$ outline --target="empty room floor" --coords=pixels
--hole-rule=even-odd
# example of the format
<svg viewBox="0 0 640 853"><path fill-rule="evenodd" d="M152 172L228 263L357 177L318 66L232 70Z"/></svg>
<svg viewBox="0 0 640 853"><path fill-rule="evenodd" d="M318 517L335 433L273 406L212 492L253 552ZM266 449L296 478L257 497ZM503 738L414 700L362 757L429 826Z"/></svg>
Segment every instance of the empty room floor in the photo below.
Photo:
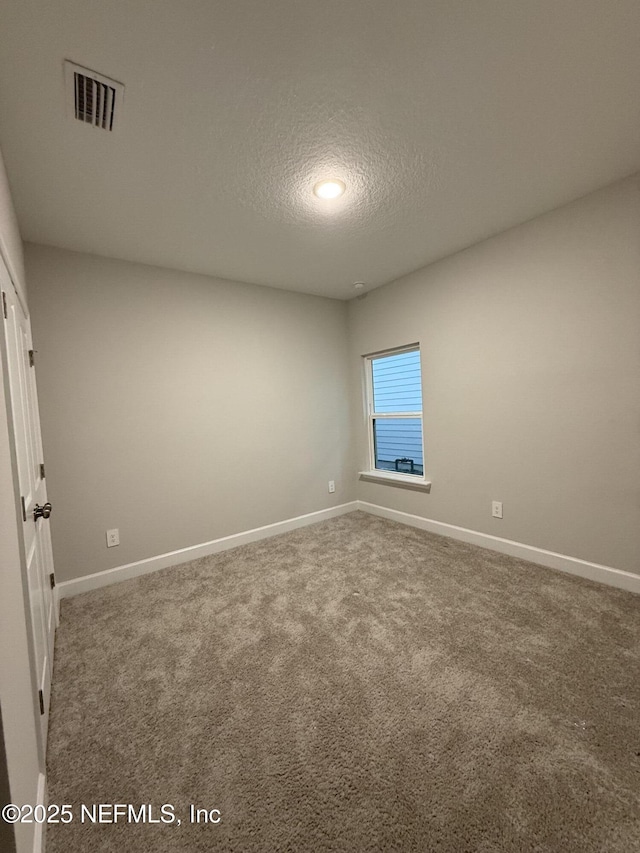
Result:
<svg viewBox="0 0 640 853"><path fill-rule="evenodd" d="M48 853L209 851L472 851L624 853L640 849L640 644L637 596L356 511L335 519L63 601L57 641L48 753L49 802L73 805L73 822L48 827ZM92 805L133 804L139 823L130 815L93 824Z"/></svg>

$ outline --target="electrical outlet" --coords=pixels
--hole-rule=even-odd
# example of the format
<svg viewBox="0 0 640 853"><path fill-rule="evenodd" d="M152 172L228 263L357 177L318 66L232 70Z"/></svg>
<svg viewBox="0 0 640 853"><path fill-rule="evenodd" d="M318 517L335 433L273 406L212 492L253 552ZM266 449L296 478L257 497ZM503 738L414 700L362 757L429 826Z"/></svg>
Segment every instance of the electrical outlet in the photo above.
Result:
<svg viewBox="0 0 640 853"><path fill-rule="evenodd" d="M328 484L328 489L329 493L334 493L335 491L335 481L331 480Z"/></svg>
<svg viewBox="0 0 640 853"><path fill-rule="evenodd" d="M492 501L492 517L497 518L503 519L503 503L500 501Z"/></svg>
<svg viewBox="0 0 640 853"><path fill-rule="evenodd" d="M120 545L119 533L119 529L106 530L107 547L112 547Z"/></svg>

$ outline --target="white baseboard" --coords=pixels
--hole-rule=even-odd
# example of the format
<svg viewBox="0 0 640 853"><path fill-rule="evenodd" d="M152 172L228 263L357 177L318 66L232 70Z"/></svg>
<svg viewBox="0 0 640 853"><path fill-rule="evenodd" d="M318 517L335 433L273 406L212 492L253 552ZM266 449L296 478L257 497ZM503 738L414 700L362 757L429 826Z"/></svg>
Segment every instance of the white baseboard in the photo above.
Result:
<svg viewBox="0 0 640 853"><path fill-rule="evenodd" d="M56 587L61 598L69 597L173 566L287 532L295 529L339 516L357 510L357 500L344 504L307 514L203 543L74 579L58 583Z"/></svg>
<svg viewBox="0 0 640 853"><path fill-rule="evenodd" d="M60 598L69 597L230 549L358 510L509 555L548 567L640 594L640 575L593 563L510 540L358 500L225 537L60 583L56 587Z"/></svg>
<svg viewBox="0 0 640 853"><path fill-rule="evenodd" d="M45 853L46 839L46 823L36 822L34 825L34 834L33 853ZM46 788L46 778L44 774L40 773L38 778L37 797L37 805L42 805L46 807L47 803Z"/></svg>
<svg viewBox="0 0 640 853"><path fill-rule="evenodd" d="M357 501L357 508L368 513L492 550L548 567L632 592L640 593L640 575L606 566L593 563L510 540L414 515L362 501Z"/></svg>

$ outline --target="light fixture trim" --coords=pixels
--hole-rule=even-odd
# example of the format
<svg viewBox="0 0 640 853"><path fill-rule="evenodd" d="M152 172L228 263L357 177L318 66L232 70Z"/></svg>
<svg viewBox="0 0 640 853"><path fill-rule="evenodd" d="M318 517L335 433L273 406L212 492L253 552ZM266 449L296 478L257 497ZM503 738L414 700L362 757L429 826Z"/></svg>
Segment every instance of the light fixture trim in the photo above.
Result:
<svg viewBox="0 0 640 853"><path fill-rule="evenodd" d="M338 198L343 195L346 189L346 185L342 180L334 178L329 179L325 179L316 183L313 189L314 194L318 197L325 200L330 200Z"/></svg>

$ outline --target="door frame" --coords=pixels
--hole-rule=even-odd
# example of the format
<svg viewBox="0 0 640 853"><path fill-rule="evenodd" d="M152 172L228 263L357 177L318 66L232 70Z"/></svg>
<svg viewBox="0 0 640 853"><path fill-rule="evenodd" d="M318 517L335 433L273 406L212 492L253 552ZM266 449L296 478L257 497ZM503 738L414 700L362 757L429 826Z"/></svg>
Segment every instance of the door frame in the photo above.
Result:
<svg viewBox="0 0 640 853"><path fill-rule="evenodd" d="M31 704L36 734L38 760L41 779L39 787L46 772L46 748L40 723L39 690L38 677L33 640L33 624L30 603L24 538L22 534L23 519L15 437L13 403L11 393L7 352L6 329L3 316L0 325L0 355L1 379L3 386L4 412L0 413L0 417L6 417L11 473L15 530L11 530L11 537L14 541L11 555L13 558L12 563L19 562L20 576L20 584L22 591L22 611L18 616L20 622L24 621L27 637L27 649L31 690ZM0 266L3 280L1 290L11 287L19 308L24 311L24 305L19 292L15 286L5 259L0 253ZM54 605L57 621L57 602L54 598Z"/></svg>

